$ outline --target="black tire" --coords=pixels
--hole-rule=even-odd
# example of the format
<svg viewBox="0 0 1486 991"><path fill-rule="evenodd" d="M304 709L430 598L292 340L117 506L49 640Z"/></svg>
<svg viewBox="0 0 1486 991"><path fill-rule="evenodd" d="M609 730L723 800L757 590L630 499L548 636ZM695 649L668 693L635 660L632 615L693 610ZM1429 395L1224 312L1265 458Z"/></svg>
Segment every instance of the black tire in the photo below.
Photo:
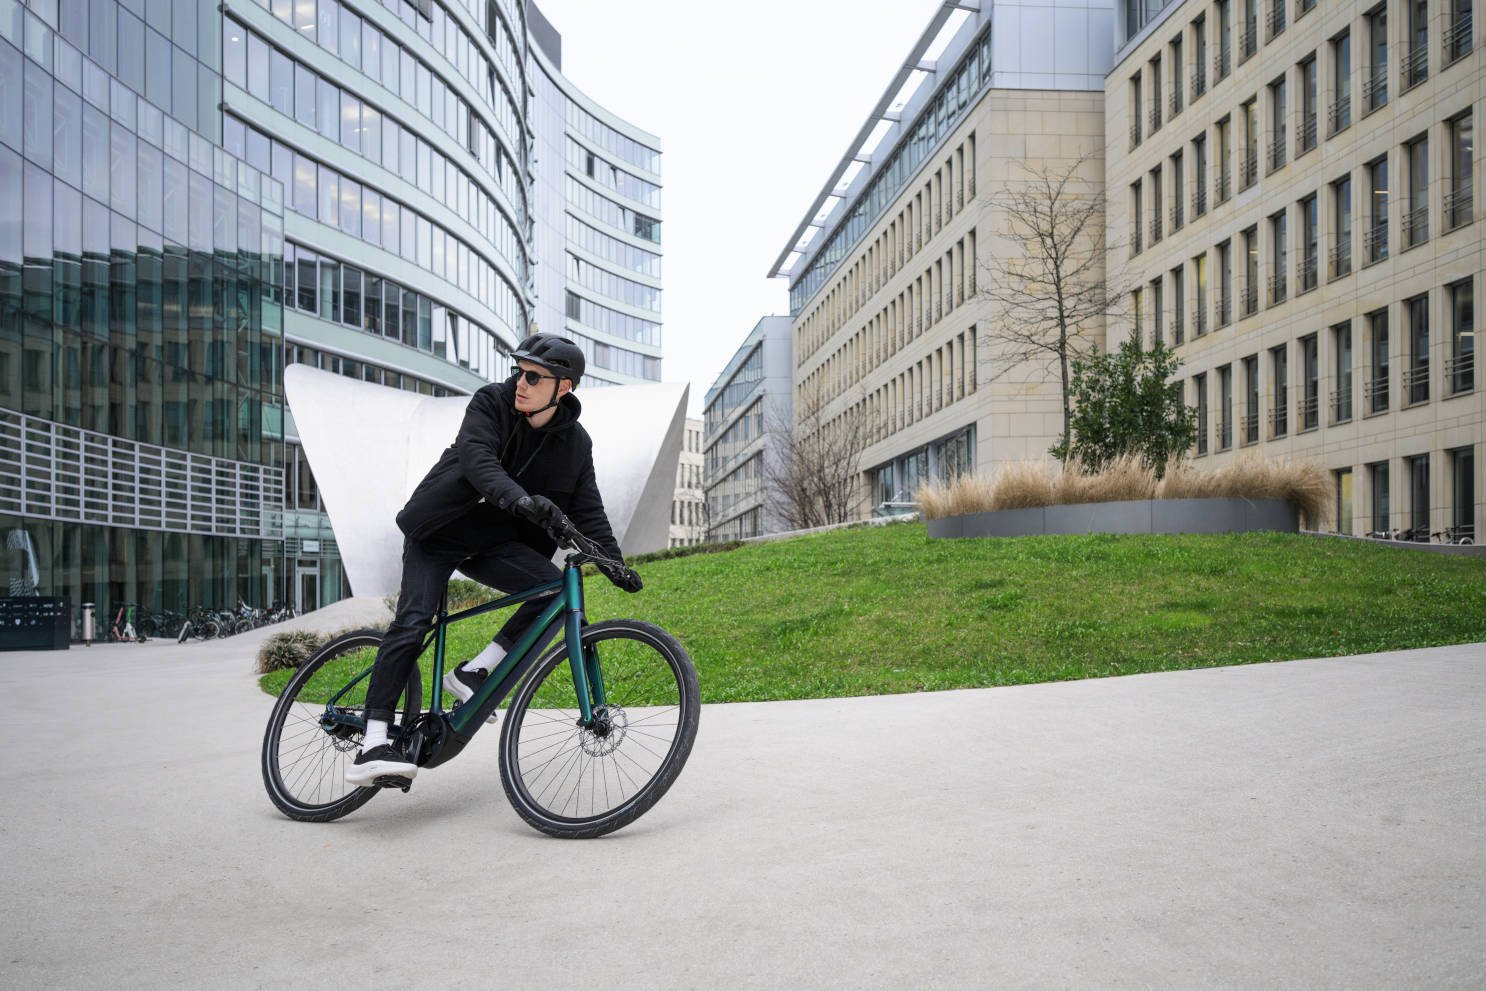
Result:
<svg viewBox="0 0 1486 991"><path fill-rule="evenodd" d="M364 805L377 793L378 787L355 787L344 781L344 774L355 758L363 735L360 731L348 736L332 736L319 723L327 701L372 662L383 637L378 631L365 630L344 634L327 644L301 665L282 691L272 711L263 742L261 765L266 791L276 807L289 818L312 823L335 820ZM419 712L421 700L421 674L415 665L401 699L404 724ZM362 710L366 679L348 693L339 708L360 714Z"/></svg>
<svg viewBox="0 0 1486 991"><path fill-rule="evenodd" d="M566 645L542 659L516 690L502 728L499 763L504 792L520 816L535 829L558 838L598 837L629 824L655 805L679 775L691 751L699 723L699 687L689 654L672 636L653 624L632 620L613 620L590 625L582 635L584 649L597 648L613 728L604 736L580 727Z"/></svg>

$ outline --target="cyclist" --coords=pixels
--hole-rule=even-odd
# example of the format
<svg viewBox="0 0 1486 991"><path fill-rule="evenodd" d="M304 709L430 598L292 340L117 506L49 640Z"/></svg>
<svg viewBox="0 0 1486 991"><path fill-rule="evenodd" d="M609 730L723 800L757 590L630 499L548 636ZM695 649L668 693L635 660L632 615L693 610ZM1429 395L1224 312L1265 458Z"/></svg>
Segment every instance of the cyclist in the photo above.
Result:
<svg viewBox="0 0 1486 991"><path fill-rule="evenodd" d="M405 535L401 587L393 619L371 672L366 701L367 726L360 753L345 775L349 783L365 787L381 777L415 778L418 768L388 743L388 730L397 703L452 573L457 570L485 584L510 593L560 577L551 559L557 547L546 529L566 516L610 557L622 560L596 484L589 434L577 422L582 408L572 392L582 378L586 362L576 343L556 335L536 334L523 341L512 355L517 367L509 379L485 386L472 396L456 439L417 487L396 520ZM479 655L446 675L443 686L462 701L468 700L546 604L546 597L524 602ZM641 590L640 577L627 568L605 570L610 580L630 593Z"/></svg>

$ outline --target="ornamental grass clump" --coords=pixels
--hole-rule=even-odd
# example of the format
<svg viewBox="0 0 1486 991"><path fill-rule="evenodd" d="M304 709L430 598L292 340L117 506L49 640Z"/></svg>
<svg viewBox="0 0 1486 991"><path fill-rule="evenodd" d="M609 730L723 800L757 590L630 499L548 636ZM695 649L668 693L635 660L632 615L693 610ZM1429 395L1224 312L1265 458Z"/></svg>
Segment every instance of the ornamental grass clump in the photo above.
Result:
<svg viewBox="0 0 1486 991"><path fill-rule="evenodd" d="M1314 529L1331 516L1333 499L1326 471L1311 462L1267 459L1251 454L1212 470L1199 470L1183 460L1168 465L1162 479L1135 454L1117 458L1103 470L1089 475L1049 462L1017 462L1000 466L993 477L963 476L946 483L930 483L920 487L916 496L923 518L930 519L1000 510L1077 504L1157 499L1202 498L1284 499L1295 505L1306 525Z"/></svg>
<svg viewBox="0 0 1486 991"><path fill-rule="evenodd" d="M331 638L325 635L301 629L272 634L264 642L258 651L256 669L258 674L266 674L276 670L297 668Z"/></svg>

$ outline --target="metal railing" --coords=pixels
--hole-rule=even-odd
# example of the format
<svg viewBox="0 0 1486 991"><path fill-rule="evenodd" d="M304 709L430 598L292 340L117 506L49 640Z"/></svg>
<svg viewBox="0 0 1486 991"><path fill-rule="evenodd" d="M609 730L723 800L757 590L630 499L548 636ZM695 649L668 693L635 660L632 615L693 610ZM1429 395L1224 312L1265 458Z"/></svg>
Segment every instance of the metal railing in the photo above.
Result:
<svg viewBox="0 0 1486 991"><path fill-rule="evenodd" d="M1283 0L1274 0L1268 15L1268 39L1272 40L1286 30L1286 9Z"/></svg>
<svg viewBox="0 0 1486 991"><path fill-rule="evenodd" d="M1449 384L1452 395L1470 391L1474 389L1474 352L1447 359L1445 366L1446 380Z"/></svg>
<svg viewBox="0 0 1486 991"><path fill-rule="evenodd" d="M1313 253L1310 257L1302 259L1297 266L1297 293L1302 294L1315 289L1317 285L1317 262Z"/></svg>
<svg viewBox="0 0 1486 991"><path fill-rule="evenodd" d="M1317 119L1314 112L1303 116L1298 131L1298 153L1303 154L1315 148L1317 141Z"/></svg>
<svg viewBox="0 0 1486 991"><path fill-rule="evenodd" d="M1467 182L1448 193L1443 198L1442 209L1444 224L1447 231L1456 229L1472 221L1473 203L1473 193L1471 185Z"/></svg>
<svg viewBox="0 0 1486 991"><path fill-rule="evenodd" d="M1149 127L1149 133L1153 134L1160 130L1162 123L1161 109L1158 98L1153 104L1149 110L1149 115L1148 119Z"/></svg>
<svg viewBox="0 0 1486 991"><path fill-rule="evenodd" d="M1364 234L1363 249L1368 264L1376 263L1387 258L1388 254L1388 222L1384 220L1377 223Z"/></svg>
<svg viewBox="0 0 1486 991"><path fill-rule="evenodd" d="M1443 65L1449 66L1472 51L1472 12L1466 12L1457 18L1456 22L1443 33Z"/></svg>
<svg viewBox="0 0 1486 991"><path fill-rule="evenodd" d="M1173 232L1180 230L1184 224L1183 207L1181 197L1173 197L1173 201L1170 207L1170 218L1169 216L1170 227Z"/></svg>
<svg viewBox="0 0 1486 991"><path fill-rule="evenodd" d="M1314 394L1303 398L1297 402L1297 420L1300 431L1315 429L1319 424L1319 396Z"/></svg>
<svg viewBox="0 0 1486 991"><path fill-rule="evenodd" d="M1288 291L1287 274L1282 270L1271 275L1268 280L1269 298L1269 305L1273 306L1286 300Z"/></svg>
<svg viewBox="0 0 1486 991"><path fill-rule="evenodd" d="M1200 185L1192 192L1192 212L1195 217L1201 217L1207 212L1207 203L1206 190Z"/></svg>
<svg viewBox="0 0 1486 991"><path fill-rule="evenodd" d="M1387 64L1379 64L1369 68L1363 83L1363 99L1367 112L1375 111L1385 105L1388 99L1387 78Z"/></svg>
<svg viewBox="0 0 1486 991"><path fill-rule="evenodd" d="M1401 62L1401 90L1405 91L1427 80L1429 72L1428 50L1427 45L1422 45L1408 52Z"/></svg>
<svg viewBox="0 0 1486 991"><path fill-rule="evenodd" d="M1218 298L1217 327L1221 328L1227 326L1231 323L1232 309L1231 290L1225 285Z"/></svg>
<svg viewBox="0 0 1486 991"><path fill-rule="evenodd" d="M1425 358L1416 362L1403 373L1403 387L1406 391L1408 405L1427 402L1429 398L1429 360Z"/></svg>
<svg viewBox="0 0 1486 991"><path fill-rule="evenodd" d="M1205 305L1194 305L1192 315L1192 325L1194 329L1194 337L1203 337L1207 332L1207 314Z"/></svg>
<svg viewBox="0 0 1486 991"><path fill-rule="evenodd" d="M1138 221L1133 226L1133 234L1131 240L1131 255L1137 255L1141 252L1143 248L1141 227Z"/></svg>
<svg viewBox="0 0 1486 991"><path fill-rule="evenodd" d="M1251 143L1246 149L1240 162L1239 191L1247 189L1256 182L1258 173L1258 148Z"/></svg>
<svg viewBox="0 0 1486 991"><path fill-rule="evenodd" d="M1260 417L1258 412L1244 414L1240 419L1241 442L1246 445L1257 443L1259 439L1259 425Z"/></svg>
<svg viewBox="0 0 1486 991"><path fill-rule="evenodd" d="M1240 35L1240 64L1257 53L1258 43L1257 22L1251 22L1244 27Z"/></svg>
<svg viewBox="0 0 1486 991"><path fill-rule="evenodd" d="M1163 237L1162 222L1162 218L1159 210L1153 210L1150 225L1150 243L1153 245L1159 242Z"/></svg>
<svg viewBox="0 0 1486 991"><path fill-rule="evenodd" d="M1231 195L1231 173L1226 164L1219 172L1216 184L1215 203L1220 204L1227 201Z"/></svg>
<svg viewBox="0 0 1486 991"><path fill-rule="evenodd" d="M1351 123L1351 106L1350 93L1343 93L1332 102L1328 114L1328 135L1334 135L1349 127Z"/></svg>
<svg viewBox="0 0 1486 991"><path fill-rule="evenodd" d="M1426 205L1405 213L1402 218L1405 246L1412 247L1428 240L1429 235L1428 226L1428 210Z"/></svg>
<svg viewBox="0 0 1486 991"><path fill-rule="evenodd" d="M1173 81L1173 87L1168 96L1168 118L1173 118L1180 114L1183 108L1182 94L1180 87L1180 81L1179 77Z"/></svg>
<svg viewBox="0 0 1486 991"><path fill-rule="evenodd" d="M1206 78L1205 67L1203 63L1199 62L1194 64L1191 81L1191 85L1192 99L1194 100L1204 95L1207 87Z"/></svg>
<svg viewBox="0 0 1486 991"><path fill-rule="evenodd" d="M1275 397L1275 404L1268 415L1271 438L1282 437L1288 433L1288 401L1286 395L1282 392Z"/></svg>
<svg viewBox="0 0 1486 991"><path fill-rule="evenodd" d="M1336 279L1350 274L1352 270L1352 259L1350 230L1339 236L1342 240L1330 249L1329 256L1329 263L1330 279Z"/></svg>
<svg viewBox="0 0 1486 991"><path fill-rule="evenodd" d="M1220 48L1218 51L1215 66L1215 82L1220 81L1228 76L1231 70L1231 49L1227 48Z"/></svg>
<svg viewBox="0 0 1486 991"><path fill-rule="evenodd" d="M1294 18L1297 21L1307 13L1314 9L1316 5L1316 0L1296 0Z"/></svg>
<svg viewBox="0 0 1486 991"><path fill-rule="evenodd" d="M1240 310L1241 316L1246 317L1255 313L1258 308L1258 297L1257 286L1248 283L1240 292Z"/></svg>
<svg viewBox="0 0 1486 991"><path fill-rule="evenodd" d="M1352 391L1351 386L1347 386L1330 393L1331 424L1335 424L1350 420L1353 416Z"/></svg>
<svg viewBox="0 0 1486 991"><path fill-rule="evenodd" d="M1130 126L1129 133L1129 146L1132 150L1140 145L1142 138L1142 132L1139 117L1137 116Z"/></svg>
<svg viewBox="0 0 1486 991"><path fill-rule="evenodd" d="M1271 139L1269 146L1268 171L1273 172L1286 164L1286 137L1283 131L1275 134Z"/></svg>
<svg viewBox="0 0 1486 991"><path fill-rule="evenodd" d="M1390 390L1389 386L1390 378L1386 368L1382 374L1369 379L1365 384L1365 395L1369 413L1377 413L1386 411L1390 404Z"/></svg>

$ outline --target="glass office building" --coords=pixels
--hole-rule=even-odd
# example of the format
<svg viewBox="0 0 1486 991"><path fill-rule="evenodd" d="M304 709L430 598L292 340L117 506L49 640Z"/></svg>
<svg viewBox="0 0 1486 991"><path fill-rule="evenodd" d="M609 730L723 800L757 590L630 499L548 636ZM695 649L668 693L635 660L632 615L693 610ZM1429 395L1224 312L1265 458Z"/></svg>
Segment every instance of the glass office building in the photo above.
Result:
<svg viewBox="0 0 1486 991"><path fill-rule="evenodd" d="M333 540L282 398L282 368L293 360L429 395L469 393L504 371L506 355L532 320L524 9L510 0L401 2L138 0L0 0L0 520L9 588L96 602L103 612L127 601L155 609L292 599L309 609L346 593Z"/></svg>

